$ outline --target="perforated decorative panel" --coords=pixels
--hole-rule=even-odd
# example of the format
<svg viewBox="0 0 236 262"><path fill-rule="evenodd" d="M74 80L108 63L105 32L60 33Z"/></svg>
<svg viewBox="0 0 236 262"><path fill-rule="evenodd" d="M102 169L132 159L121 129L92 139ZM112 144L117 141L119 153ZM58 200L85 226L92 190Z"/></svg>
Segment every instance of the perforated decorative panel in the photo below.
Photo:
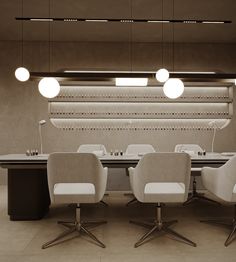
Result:
<svg viewBox="0 0 236 262"><path fill-rule="evenodd" d="M233 114L233 92L232 87L223 86L207 87L186 87L183 95L179 98L175 100L168 99L164 95L161 87L142 87L86 86L62 86L59 96L49 101L49 114L51 121L56 127L68 130L168 130L210 130L214 127L208 124L213 121L217 121L217 127L220 128L227 125Z"/></svg>

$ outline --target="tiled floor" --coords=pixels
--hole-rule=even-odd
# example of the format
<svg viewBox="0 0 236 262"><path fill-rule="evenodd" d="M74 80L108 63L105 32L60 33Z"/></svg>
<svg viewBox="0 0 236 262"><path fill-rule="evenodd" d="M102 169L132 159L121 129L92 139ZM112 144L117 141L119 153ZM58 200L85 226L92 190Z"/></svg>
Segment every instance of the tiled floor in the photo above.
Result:
<svg viewBox="0 0 236 262"><path fill-rule="evenodd" d="M203 203L197 203L187 207L168 205L163 209L163 214L166 219L178 219L179 223L173 226L174 229L197 243L198 246L195 248L173 240L165 236L158 237L138 248L134 248L133 245L141 235L145 232L144 228L129 224L129 219L140 218L148 218L154 216L154 205L149 205L135 204L129 207L124 206L126 202L131 199L129 196L117 195L106 196L105 201L109 204L109 208L99 204L82 206L82 217L89 219L94 219L98 218L107 220L108 224L93 229L93 233L102 241L106 244L107 248L103 249L95 245L85 236L79 237L44 250L40 249L42 244L55 236L64 229L56 224L56 220L70 219L73 215L73 208L60 205L52 206L49 214L43 220L37 221L22 221L14 222L9 220L7 213L7 188L4 186L0 186L0 262L46 262L50 261L63 262L70 262L74 261L85 262L96 262L100 261L105 262L140 262L138 261L189 262L197 261L206 262L216 262L218 261L231 262L236 262L236 239L227 249L223 244L228 234L227 229L215 227L210 225L199 223L200 219L212 217L224 217L231 216L233 211L232 206L220 206L210 205Z"/></svg>

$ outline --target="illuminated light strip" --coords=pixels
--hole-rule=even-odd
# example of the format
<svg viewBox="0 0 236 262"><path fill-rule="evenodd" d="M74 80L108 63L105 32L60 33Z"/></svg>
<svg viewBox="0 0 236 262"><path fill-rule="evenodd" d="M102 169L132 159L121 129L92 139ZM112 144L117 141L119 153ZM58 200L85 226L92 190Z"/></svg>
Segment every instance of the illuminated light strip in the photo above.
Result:
<svg viewBox="0 0 236 262"><path fill-rule="evenodd" d="M179 71L171 72L170 70L170 73L185 74L216 74L216 72L208 72L194 71L196 72L192 71L194 72L190 71L192 72L188 71Z"/></svg>
<svg viewBox="0 0 236 262"><path fill-rule="evenodd" d="M147 86L148 82L148 79L146 78L116 78L116 82L115 80L116 86Z"/></svg>
<svg viewBox="0 0 236 262"><path fill-rule="evenodd" d="M101 20L95 19L86 19L85 22L108 22L108 20L106 19L99 19Z"/></svg>
<svg viewBox="0 0 236 262"><path fill-rule="evenodd" d="M65 22L78 22L78 20L76 19L64 19Z"/></svg>
<svg viewBox="0 0 236 262"><path fill-rule="evenodd" d="M190 21L186 20L182 22L185 23L191 24L189 23L195 24L198 22L196 21Z"/></svg>
<svg viewBox="0 0 236 262"><path fill-rule="evenodd" d="M52 22L53 20L54 19L46 18L30 18L30 21L34 21L43 22Z"/></svg>
<svg viewBox="0 0 236 262"><path fill-rule="evenodd" d="M201 23L208 24L224 24L224 22L222 21L204 21Z"/></svg>
<svg viewBox="0 0 236 262"><path fill-rule="evenodd" d="M172 21L168 20L149 20L146 22L151 23L169 23Z"/></svg>
<svg viewBox="0 0 236 262"><path fill-rule="evenodd" d="M174 20L150 19L139 19L113 18L108 19L96 18L83 18L63 17L65 18L57 17L51 17L53 18L48 17L42 18L44 17L15 17L16 20L32 21L43 22L47 21L54 22L52 21L72 22L110 22L131 23L146 23L144 22L151 23L174 23L195 24L197 23L202 24L221 24L232 23L232 21L228 20L216 21L218 20L200 20L184 19Z"/></svg>

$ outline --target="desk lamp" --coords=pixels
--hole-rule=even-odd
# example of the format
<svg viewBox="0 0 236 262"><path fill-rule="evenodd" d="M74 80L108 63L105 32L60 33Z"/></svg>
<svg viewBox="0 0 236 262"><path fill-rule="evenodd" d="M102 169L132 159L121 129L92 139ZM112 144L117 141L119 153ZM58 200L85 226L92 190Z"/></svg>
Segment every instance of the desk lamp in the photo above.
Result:
<svg viewBox="0 0 236 262"><path fill-rule="evenodd" d="M213 128L214 132L213 130L213 135L211 147L211 152L214 152L214 143L217 129L218 130L220 130L227 126L229 124L230 120L227 120L225 124L221 126L219 122L220 121L214 120L213 120L209 122L208 125Z"/></svg>
<svg viewBox="0 0 236 262"><path fill-rule="evenodd" d="M38 122L39 126L39 130L40 144L40 154L43 154L43 150L42 135L42 130L41 129L44 124L46 124L46 121L45 120L41 120Z"/></svg>

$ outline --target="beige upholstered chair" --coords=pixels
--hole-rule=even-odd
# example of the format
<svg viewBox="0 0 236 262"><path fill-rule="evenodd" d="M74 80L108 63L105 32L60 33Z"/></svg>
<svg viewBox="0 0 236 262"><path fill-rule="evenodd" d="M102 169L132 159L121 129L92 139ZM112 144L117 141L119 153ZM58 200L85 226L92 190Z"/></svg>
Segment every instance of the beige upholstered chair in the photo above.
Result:
<svg viewBox="0 0 236 262"><path fill-rule="evenodd" d="M220 167L216 168L204 167L202 170L202 178L204 187L210 192L222 200L234 204L234 213L232 221L220 220L210 220L202 221L200 222L212 223L218 225L225 226L231 230L229 235L225 242L225 246L227 246L235 239L236 227L236 156L233 156L227 163Z"/></svg>
<svg viewBox="0 0 236 262"><path fill-rule="evenodd" d="M139 155L144 155L148 153L152 153L156 151L155 150L152 145L148 144L130 144L129 146L128 144L125 154L128 155L132 154ZM126 206L128 206L133 203L137 202L137 199L135 197L126 204ZM132 190L132 184L130 184L131 188ZM126 170L128 176L128 170Z"/></svg>
<svg viewBox="0 0 236 262"><path fill-rule="evenodd" d="M205 195L197 192L197 187L196 176L200 176L201 172L201 168L192 168L191 171L191 173L193 177L192 192L190 193L188 198L184 205L187 205L195 201L200 200L211 202L218 204L217 202L204 196ZM197 155L199 151L200 152L203 152L203 150L199 145L195 144L177 144L175 147L175 152L185 152L191 154L189 155L193 154Z"/></svg>
<svg viewBox="0 0 236 262"><path fill-rule="evenodd" d="M80 145L77 151L77 152L82 153L93 153L99 156L101 156L107 154L107 151L104 145L100 144L82 144L84 145Z"/></svg>
<svg viewBox="0 0 236 262"><path fill-rule="evenodd" d="M183 202L187 199L190 179L191 160L188 154L184 153L151 153L143 156L135 168L129 168L131 182L133 186L133 192L138 201L145 203L156 203L156 217L153 223L148 222L130 221L132 223L146 227L150 229L134 246L137 247L144 243L150 235L156 231L166 233L175 238L175 239L193 246L197 244L186 238L169 228L173 224L177 222L176 220L166 222L162 221L161 210L161 204L168 202L176 203Z"/></svg>
<svg viewBox="0 0 236 262"><path fill-rule="evenodd" d="M99 156L103 156L103 155L107 154L107 151L104 145L100 144L82 144L84 145L80 145L77 151L77 152L82 153L93 153L99 157ZM109 206L108 205L105 201L102 200L99 202L105 206Z"/></svg>
<svg viewBox="0 0 236 262"><path fill-rule="evenodd" d="M155 150L152 145L148 144L130 144L129 146L128 144L125 154L140 154L145 155L143 154L155 152Z"/></svg>
<svg viewBox="0 0 236 262"><path fill-rule="evenodd" d="M67 228L67 230L51 241L48 242L41 247L46 248L56 244L57 241L74 232L78 233L83 232L93 239L96 243L102 247L106 246L94 236L86 227L86 225L97 225L105 223L105 221L95 222L82 222L80 216L80 203L96 203L100 201L104 195L107 181L107 168L104 168L98 158L94 154L88 153L54 153L49 155L47 166L49 191L52 204L53 203L73 203L76 207L76 216L75 221L69 222L57 222Z"/></svg>
<svg viewBox="0 0 236 262"><path fill-rule="evenodd" d="M189 152L191 155L191 151L194 154L198 154L198 152L202 152L203 150L199 145L195 144L177 144L175 147L175 152Z"/></svg>

